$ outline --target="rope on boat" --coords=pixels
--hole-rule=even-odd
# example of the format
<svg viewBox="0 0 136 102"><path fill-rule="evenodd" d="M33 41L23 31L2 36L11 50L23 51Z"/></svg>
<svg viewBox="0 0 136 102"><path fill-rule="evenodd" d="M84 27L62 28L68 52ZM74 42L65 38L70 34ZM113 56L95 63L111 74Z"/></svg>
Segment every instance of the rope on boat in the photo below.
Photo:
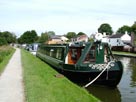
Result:
<svg viewBox="0 0 136 102"><path fill-rule="evenodd" d="M110 61L107 65L102 71L99 75L90 82L84 86L85 88L92 84L94 82L102 75L105 70L109 68L109 65L114 61Z"/></svg>

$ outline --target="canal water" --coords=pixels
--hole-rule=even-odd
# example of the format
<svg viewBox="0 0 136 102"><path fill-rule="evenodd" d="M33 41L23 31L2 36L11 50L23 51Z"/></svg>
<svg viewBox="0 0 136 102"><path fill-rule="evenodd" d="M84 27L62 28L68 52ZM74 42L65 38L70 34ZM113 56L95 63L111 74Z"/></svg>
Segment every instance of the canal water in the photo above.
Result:
<svg viewBox="0 0 136 102"><path fill-rule="evenodd" d="M124 66L124 70L122 78L118 86L116 87L118 88L113 89L108 87L100 86L92 85L94 86L89 86L87 89L88 91L96 97L100 99L103 102L136 102L136 58L120 57L115 56L117 57L115 58L118 58L121 62L122 60L122 62Z"/></svg>

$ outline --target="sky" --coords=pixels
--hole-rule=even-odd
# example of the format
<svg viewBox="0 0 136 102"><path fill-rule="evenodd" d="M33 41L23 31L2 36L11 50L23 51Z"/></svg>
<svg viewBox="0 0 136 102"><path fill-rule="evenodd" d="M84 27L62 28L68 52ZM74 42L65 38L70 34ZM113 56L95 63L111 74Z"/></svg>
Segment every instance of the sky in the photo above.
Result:
<svg viewBox="0 0 136 102"><path fill-rule="evenodd" d="M74 32L78 33L79 32L83 32L87 34L88 36L92 34L92 33L96 33L101 24L106 23L110 24L114 32L116 32L118 28L122 27L124 25L132 26L136 20L136 8L135 10L136 4L136 0L0 0L0 31L9 31L14 33L18 36L22 35L25 31L35 30L38 34L39 36L42 32L53 31L54 31L56 35L60 35L67 34L67 32Z"/></svg>

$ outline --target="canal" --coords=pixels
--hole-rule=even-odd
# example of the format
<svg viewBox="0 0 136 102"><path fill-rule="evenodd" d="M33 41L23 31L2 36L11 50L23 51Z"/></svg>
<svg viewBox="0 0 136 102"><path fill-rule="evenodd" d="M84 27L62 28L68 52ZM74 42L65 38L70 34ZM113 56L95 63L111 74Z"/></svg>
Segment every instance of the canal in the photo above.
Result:
<svg viewBox="0 0 136 102"><path fill-rule="evenodd" d="M124 70L122 78L118 86L116 87L118 88L113 89L108 87L100 86L92 85L94 86L89 86L87 89L89 92L98 98L103 102L136 102L136 58L121 57L117 57L116 55L116 58L120 60L120 62L121 60L124 66Z"/></svg>

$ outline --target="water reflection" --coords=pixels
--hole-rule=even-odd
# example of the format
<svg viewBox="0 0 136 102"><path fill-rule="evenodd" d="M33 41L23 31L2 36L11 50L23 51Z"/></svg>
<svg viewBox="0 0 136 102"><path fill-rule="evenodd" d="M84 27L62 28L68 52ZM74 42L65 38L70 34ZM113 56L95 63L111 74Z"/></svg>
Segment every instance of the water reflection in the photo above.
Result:
<svg viewBox="0 0 136 102"><path fill-rule="evenodd" d="M98 98L103 102L121 102L121 95L119 90L118 89L118 88L113 89L105 87L99 86L98 86L94 85L96 86L91 86L86 89L89 90L90 93L94 95L94 96Z"/></svg>
<svg viewBox="0 0 136 102"><path fill-rule="evenodd" d="M122 57L118 57L119 60L121 60L124 66L124 73L123 77L125 77L127 76L128 79L130 77L129 81L130 79L130 83L131 87L135 87L136 85L136 58L132 58ZM127 78L125 78L125 79L126 79Z"/></svg>
<svg viewBox="0 0 136 102"><path fill-rule="evenodd" d="M130 62L134 64L131 64L132 69L132 73L131 78L132 79L131 84L132 87L136 87L136 59L131 59L131 61Z"/></svg>
<svg viewBox="0 0 136 102"><path fill-rule="evenodd" d="M88 91L96 97L100 99L103 102L136 102L136 58L120 57L115 56L117 57L115 58L118 58L121 62L122 60L122 62L124 66L124 70L122 78L119 84L116 89L111 89L107 87L98 86L94 86L94 85L87 88Z"/></svg>

